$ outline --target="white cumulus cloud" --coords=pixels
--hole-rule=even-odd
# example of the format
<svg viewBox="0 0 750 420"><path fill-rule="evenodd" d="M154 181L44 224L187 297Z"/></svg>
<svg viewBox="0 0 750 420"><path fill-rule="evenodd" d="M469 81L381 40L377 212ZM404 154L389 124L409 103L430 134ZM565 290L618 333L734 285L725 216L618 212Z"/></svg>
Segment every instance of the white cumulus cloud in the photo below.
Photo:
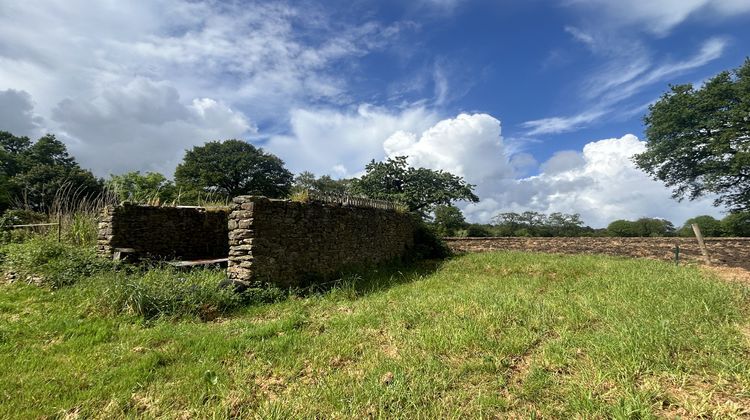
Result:
<svg viewBox="0 0 750 420"><path fill-rule="evenodd" d="M442 120L423 131L398 131L382 143L387 156L407 155L411 165L447 171L464 177L467 182L477 185L476 191L481 199L480 204L462 204L468 219L487 223L498 212L530 210L549 213L553 212L580 213L585 222L595 227L602 227L616 219L635 219L641 217L662 217L681 224L687 218L702 214L719 215L720 210L712 206L711 197L694 201L677 202L671 198L670 190L635 167L632 156L645 150L645 143L632 135L589 142L580 150L567 150L558 152L539 166L536 175L526 176L518 170L519 162L528 161L528 154L517 152L502 140L500 120L486 114L461 114L456 117Z"/></svg>
<svg viewBox="0 0 750 420"><path fill-rule="evenodd" d="M397 111L392 111L366 104L362 104L352 111L343 111L327 108L296 109L291 112L290 122L291 130L290 134L272 136L265 146L270 151L282 157L289 168L296 172L308 170L320 175L326 174L344 177L351 177L362 172L366 163L373 159L378 160L384 158L383 141L399 131L412 131L421 132L436 123L439 119L435 113L422 107L412 107Z"/></svg>
<svg viewBox="0 0 750 420"><path fill-rule="evenodd" d="M512 176L513 172L511 163L501 136L501 122L488 114L461 114L454 118L445 119L417 135L416 133L399 131L384 141L383 146L388 156L408 156L410 165L445 170L468 179L477 184L494 179Z"/></svg>
<svg viewBox="0 0 750 420"><path fill-rule="evenodd" d="M670 190L660 182L651 179L634 165L632 156L645 150L645 142L629 134L622 137L596 141L586 144L581 152L571 151L559 152L540 166L541 172L537 175L516 180L510 184L507 180L497 183L504 188L489 196L502 208L516 210L528 209L549 213L553 212L580 213L586 222L595 227L603 227L615 219L635 219L641 217L656 217L665 218L679 224L688 218L701 214L719 215L719 209L712 206L712 199L706 198L694 201L678 202L671 198ZM482 212L486 216L486 209L478 208ZM470 208L466 210L471 214L474 210Z"/></svg>

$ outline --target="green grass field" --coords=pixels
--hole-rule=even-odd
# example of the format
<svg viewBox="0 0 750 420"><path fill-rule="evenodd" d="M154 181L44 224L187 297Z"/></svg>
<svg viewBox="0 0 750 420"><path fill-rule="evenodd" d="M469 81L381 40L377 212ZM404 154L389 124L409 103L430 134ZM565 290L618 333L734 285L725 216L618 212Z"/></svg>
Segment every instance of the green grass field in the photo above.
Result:
<svg viewBox="0 0 750 420"><path fill-rule="evenodd" d="M750 287L727 283L697 270L654 261L585 256L564 256L518 253L489 253L460 256L442 263L429 263L401 272L385 269L349 279L328 292L289 296L276 303L237 307L208 323L192 316L144 318L135 311L112 312L103 300L112 287L112 275L96 275L53 290L18 282L0 287L0 418L66 417L151 417L158 418L253 417L274 418L305 417L592 417L641 418L668 416L742 417L750 415ZM221 273L202 273L207 278L219 278Z"/></svg>

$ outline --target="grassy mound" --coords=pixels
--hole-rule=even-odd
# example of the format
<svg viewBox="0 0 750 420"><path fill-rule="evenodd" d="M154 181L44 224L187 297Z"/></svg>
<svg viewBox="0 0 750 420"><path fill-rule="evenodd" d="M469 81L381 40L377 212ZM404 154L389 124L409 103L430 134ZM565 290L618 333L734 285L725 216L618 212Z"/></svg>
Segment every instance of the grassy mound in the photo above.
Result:
<svg viewBox="0 0 750 420"><path fill-rule="evenodd" d="M300 297L294 295L275 303L237 307L213 322L202 322L196 317L144 317L132 310L102 311L102 291L119 276L137 275L98 273L74 285L53 290L17 283L0 287L0 418L78 415L82 417L225 417L258 415L268 417L354 416L421 417L497 416L596 417L705 416L726 417L747 415L750 404L750 289L739 284L728 284L693 269L652 261L586 256L561 256L519 253L492 253L461 256L439 265L427 265L402 272L382 271L351 278L329 291ZM158 289L166 273L156 274L148 282ZM167 280L163 293L177 286ZM201 273L205 281L213 274Z"/></svg>

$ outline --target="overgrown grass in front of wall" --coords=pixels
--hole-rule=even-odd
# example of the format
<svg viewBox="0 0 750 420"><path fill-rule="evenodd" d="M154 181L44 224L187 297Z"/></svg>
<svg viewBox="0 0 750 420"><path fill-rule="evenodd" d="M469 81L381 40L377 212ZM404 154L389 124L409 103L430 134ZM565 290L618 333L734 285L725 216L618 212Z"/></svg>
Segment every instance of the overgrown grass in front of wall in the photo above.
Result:
<svg viewBox="0 0 750 420"><path fill-rule="evenodd" d="M115 314L134 314L146 320L161 318L171 319L196 317L205 321L225 316L238 307L281 300L286 296L286 292L271 286L249 288L240 293L235 292L233 288L221 285L227 277L224 269L197 269L186 272L167 267L151 268L129 274L123 271L115 273L101 273L92 279L90 286L99 291L102 298L101 307Z"/></svg>
<svg viewBox="0 0 750 420"><path fill-rule="evenodd" d="M22 242L6 244L0 250L3 271L7 273L13 273L18 281L23 281L42 284L54 289L73 284L98 272L109 271L115 268L115 263L96 256L94 248L76 245L66 242L60 242L52 235L35 235Z"/></svg>
<svg viewBox="0 0 750 420"><path fill-rule="evenodd" d="M116 314L133 314L147 321L160 317L168 318L195 317L205 320L217 318L242 305L279 300L285 296L285 292L277 288L259 285L238 293L227 287L220 287L227 274L224 269L202 269L181 271L165 264L156 263L139 266L124 265L97 256L92 247L84 247L62 242L48 236L35 236L23 242L8 244L0 249L0 256L2 271L13 274L15 282L34 284L52 290L75 286L88 291L90 295L98 297L96 305L103 313Z"/></svg>
<svg viewBox="0 0 750 420"><path fill-rule="evenodd" d="M198 317L156 317L145 323L134 309L110 311L102 296L122 307L133 309L137 287L105 290L110 280L121 286L137 278L137 273L98 274L54 291L18 283L0 287L0 418L53 416L106 417L288 418L311 417L486 417L607 418L694 417L730 418L750 415L750 290L747 285L726 283L696 269L654 261L588 256L562 256L520 253L489 253L460 256L446 262L399 271L379 270L348 278L330 291L303 296L293 295L276 303L238 307L213 322L201 322ZM198 272L193 279L176 272L156 272L144 283L163 292L188 290L195 284L213 281L214 272Z"/></svg>

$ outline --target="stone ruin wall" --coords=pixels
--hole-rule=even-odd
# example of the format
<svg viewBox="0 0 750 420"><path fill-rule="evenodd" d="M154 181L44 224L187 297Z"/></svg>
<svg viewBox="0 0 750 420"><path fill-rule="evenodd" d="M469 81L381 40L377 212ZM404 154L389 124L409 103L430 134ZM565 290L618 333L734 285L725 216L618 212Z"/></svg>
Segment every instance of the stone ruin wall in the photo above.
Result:
<svg viewBox="0 0 750 420"><path fill-rule="evenodd" d="M237 282L268 281L283 286L302 286L335 276L346 269L373 265L402 257L413 245L414 222L409 214L388 210L318 202L302 203L283 200L271 200L263 197L241 196L234 199L234 206L229 217L229 254L228 273L230 280Z"/></svg>
<svg viewBox="0 0 750 420"><path fill-rule="evenodd" d="M493 238L444 238L446 244L455 252L475 252L508 250L573 254L601 254L619 256L648 258L673 261L675 244L679 244L681 261L704 261L696 238L658 237L629 238L623 237L495 237ZM713 264L728 266L750 268L750 238L705 238L705 243Z"/></svg>
<svg viewBox="0 0 750 420"><path fill-rule="evenodd" d="M111 258L116 248L133 248L135 256L162 259L179 259L188 260L226 258L229 252L228 237L228 220L229 208L170 207L148 206L124 204L119 206L109 206L104 209L99 219L97 253Z"/></svg>

